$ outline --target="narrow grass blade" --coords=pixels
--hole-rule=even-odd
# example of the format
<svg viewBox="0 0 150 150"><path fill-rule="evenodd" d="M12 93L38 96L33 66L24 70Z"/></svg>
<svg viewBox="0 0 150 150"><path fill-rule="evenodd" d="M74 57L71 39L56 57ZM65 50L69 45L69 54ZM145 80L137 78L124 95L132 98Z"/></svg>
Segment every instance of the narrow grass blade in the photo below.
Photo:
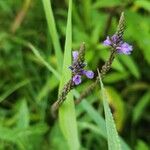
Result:
<svg viewBox="0 0 150 150"><path fill-rule="evenodd" d="M133 122L136 123L141 119L142 114L143 114L146 107L146 105L147 107L150 102L150 91L149 90L141 97L143 98L140 98L139 102L136 104L133 110Z"/></svg>
<svg viewBox="0 0 150 150"><path fill-rule="evenodd" d="M55 75L58 80L60 77L58 73L51 65L46 62L40 54L38 50L30 43L29 42L27 46L32 50L32 51L39 60L47 67L49 71L50 71Z"/></svg>
<svg viewBox="0 0 150 150"><path fill-rule="evenodd" d="M25 129L25 128L29 127L29 126L30 119L29 114L30 116L28 106L27 104L27 101L24 99L23 99L20 104L19 109L17 116L17 128Z"/></svg>
<svg viewBox="0 0 150 150"><path fill-rule="evenodd" d="M132 74L138 79L139 79L141 75L140 74L139 68L138 67L136 63L133 58L126 55L120 55L119 59L120 57L120 59L126 67L127 67L131 74Z"/></svg>
<svg viewBox="0 0 150 150"><path fill-rule="evenodd" d="M15 42L19 44L23 45L29 48L41 62L49 71L53 73L56 78L60 80L60 76L58 72L46 61L44 59L39 52L35 47L34 45L33 45L29 42L23 39L16 37L8 37L11 39Z"/></svg>
<svg viewBox="0 0 150 150"><path fill-rule="evenodd" d="M45 124L36 124L38 125L34 125L29 127L25 129L17 128L10 128L4 127L0 125L0 140L3 140L12 142L17 143L17 142L22 140L23 138L28 137L32 135L37 135L46 133L47 129L48 131L48 126Z"/></svg>
<svg viewBox="0 0 150 150"><path fill-rule="evenodd" d="M20 88L26 85L30 82L29 80L25 80L20 82L15 85L13 85L15 86L10 88L10 89L0 96L0 102L4 101L7 97Z"/></svg>
<svg viewBox="0 0 150 150"><path fill-rule="evenodd" d="M121 147L119 138L116 128L113 118L111 111L109 107L108 100L108 96L107 98L106 92L101 79L100 74L98 71L100 82L100 84L102 92L103 103L105 115L106 127L107 133L108 149L111 150L121 150Z"/></svg>
<svg viewBox="0 0 150 150"><path fill-rule="evenodd" d="M94 109L88 101L89 100L85 99L81 102L80 107L82 107L82 109L86 111L87 115L89 115L89 116L92 120L98 127L100 131L101 132L96 132L99 134L106 139L107 139L107 133L105 123L105 121L99 113L99 112ZM124 140L120 137L120 141L122 150L131 150L131 149ZM80 95L79 94L75 89L74 91L74 96L75 94L76 98L79 98Z"/></svg>
<svg viewBox="0 0 150 150"><path fill-rule="evenodd" d="M54 18L52 9L51 4L51 0L42 0L43 4L46 17L48 25L48 30L49 28L50 35L52 39L52 44L53 42L55 52L58 65L59 72L60 70L61 72L62 64L63 57L60 44L57 31L56 28L56 26Z"/></svg>
<svg viewBox="0 0 150 150"><path fill-rule="evenodd" d="M67 97L64 103L60 108L59 111L59 121L60 127L64 136L67 141L69 149L70 150L78 150L80 146L78 136L77 130L77 126L75 110L74 105L73 96L72 92L70 92ZM63 73L60 85L60 89L59 91L63 88L64 84L71 78L71 73L69 69L68 68L71 64L71 56L72 38L72 4L72 0L69 0L69 6L67 23L66 34L65 50L64 55L63 69Z"/></svg>

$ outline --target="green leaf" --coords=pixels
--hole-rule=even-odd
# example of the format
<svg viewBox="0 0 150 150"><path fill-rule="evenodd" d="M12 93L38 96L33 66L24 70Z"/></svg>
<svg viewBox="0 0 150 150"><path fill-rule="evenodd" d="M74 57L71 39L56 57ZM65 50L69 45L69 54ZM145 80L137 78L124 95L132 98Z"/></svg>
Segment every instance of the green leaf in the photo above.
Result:
<svg viewBox="0 0 150 150"><path fill-rule="evenodd" d="M12 87L3 94L0 96L0 102L4 101L7 97L20 88L26 85L30 82L29 80L25 80L23 81L22 81L18 83Z"/></svg>
<svg viewBox="0 0 150 150"><path fill-rule="evenodd" d="M139 99L139 101L135 106L133 110L133 122L136 123L139 119L140 121L140 119L142 115L142 112L143 114L146 107L146 105L147 107L150 101L150 91L149 91L145 93L141 99Z"/></svg>
<svg viewBox="0 0 150 150"><path fill-rule="evenodd" d="M137 42L136 43L137 47L135 47L133 52L139 54L139 47L142 53L143 53L144 57L140 57L143 58L150 64L150 58L149 60L150 52L150 43L148 39L150 39L149 28L150 24L149 17L150 16L142 15L139 13L134 12L129 10L127 10L126 13L127 25L128 28L126 30L125 35L128 39L132 39Z"/></svg>
<svg viewBox="0 0 150 150"><path fill-rule="evenodd" d="M117 132L115 124L113 118L111 111L109 107L108 100L108 96L107 98L106 92L101 79L100 74L98 71L99 74L100 84L102 92L103 103L105 115L106 127L107 133L108 149L111 150L121 150L120 140Z"/></svg>
<svg viewBox="0 0 150 150"><path fill-rule="evenodd" d="M94 121L98 127L100 131L100 132L97 133L99 134L106 139L107 139L107 134L106 130L105 121L98 111L95 110L87 100L88 99L84 99L84 101L83 99L79 107L81 106L86 112L88 116L92 119L93 123ZM120 139L122 150L131 150L130 148L121 137ZM79 94L78 92L74 90L74 95L78 98L79 98Z"/></svg>
<svg viewBox="0 0 150 150"><path fill-rule="evenodd" d="M41 62L41 63L47 67L49 71L53 73L56 77L58 79L60 79L60 76L58 72L47 62L46 62L39 52L31 43L27 43L27 45L32 51L35 55Z"/></svg>
<svg viewBox="0 0 150 150"><path fill-rule="evenodd" d="M136 0L134 4L135 4L136 7L140 7L146 9L144 10L150 11L150 1L146 0Z"/></svg>
<svg viewBox="0 0 150 150"><path fill-rule="evenodd" d="M123 101L122 97L119 92L118 92L114 89L116 88L108 87L104 89L107 91L107 95L110 101L111 102L109 102L112 107L114 111L113 115L115 119L117 129L120 131L123 127L125 118L126 116L125 110L124 99Z"/></svg>
<svg viewBox="0 0 150 150"><path fill-rule="evenodd" d="M27 128L29 125L29 112L26 100L24 100L26 99L22 100L20 106L18 116L17 127L20 128Z"/></svg>
<svg viewBox="0 0 150 150"><path fill-rule="evenodd" d="M127 79L127 78L129 74L128 72L122 72L124 73L120 72L122 73L118 72L112 72L114 73L110 73L105 76L104 81L104 82L109 83L115 83L121 80L123 80Z"/></svg>
<svg viewBox="0 0 150 150"><path fill-rule="evenodd" d="M149 146L143 141L142 140L138 140L135 150L149 150Z"/></svg>
<svg viewBox="0 0 150 150"><path fill-rule="evenodd" d="M98 1L93 4L93 8L97 8L108 7L114 7L118 5L122 4L120 0L114 0L116 1L112 0L100 0L102 1Z"/></svg>
<svg viewBox="0 0 150 150"><path fill-rule="evenodd" d="M29 48L30 50L31 48L31 50L41 63L51 72L52 72L57 79L60 80L60 76L59 72L56 71L58 70L56 70L45 60L44 59L36 47L29 42L21 38L15 37L11 38L13 37L10 38L14 39L12 40L18 44L23 45Z"/></svg>
<svg viewBox="0 0 150 150"><path fill-rule="evenodd" d="M131 56L124 55L120 55L119 57L120 59L129 70L131 73L132 74L137 78L139 79L140 77L140 72L138 66Z"/></svg>
<svg viewBox="0 0 150 150"><path fill-rule="evenodd" d="M86 113L90 116L88 117L92 118L92 120L96 123L99 128L100 133L102 137L107 138L106 131L105 123L103 117L102 119L102 115L101 117L100 114L95 110L94 109L87 101L82 101L81 106L82 106L85 111L86 109Z"/></svg>
<svg viewBox="0 0 150 150"><path fill-rule="evenodd" d="M65 101L59 110L59 121L60 127L64 136L66 139L70 150L78 150L80 146L78 136L77 130L77 126L75 110L72 91L70 92L67 97ZM69 6L67 23L66 34L65 48L64 55L63 70L62 77L60 83L59 92L60 92L64 85L71 77L71 73L69 69L68 68L71 64L71 59L72 53L71 55L72 41L72 0L69 0Z"/></svg>
<svg viewBox="0 0 150 150"><path fill-rule="evenodd" d="M47 80L43 87L41 87L41 89L37 95L36 100L39 102L48 95L49 91L50 92L55 88L56 88L57 85L58 87L59 81L55 79L57 78L53 75L53 76L50 77L52 78L47 78Z"/></svg>
<svg viewBox="0 0 150 150"><path fill-rule="evenodd" d="M44 134L48 129L47 125L45 124L36 124L38 125L34 125L34 126L22 129L20 128L11 128L0 126L0 139L8 142L11 142L18 145L20 147L22 148L20 149L25 149L24 140L25 139L29 138L31 136L36 135L36 136Z"/></svg>
<svg viewBox="0 0 150 150"><path fill-rule="evenodd" d="M55 51L57 62L59 70L60 72L62 68L62 63L63 57L60 44L58 34L56 28L56 24L55 22L53 13L51 5L51 0L42 0L43 4L46 17L48 25L48 28L51 36Z"/></svg>

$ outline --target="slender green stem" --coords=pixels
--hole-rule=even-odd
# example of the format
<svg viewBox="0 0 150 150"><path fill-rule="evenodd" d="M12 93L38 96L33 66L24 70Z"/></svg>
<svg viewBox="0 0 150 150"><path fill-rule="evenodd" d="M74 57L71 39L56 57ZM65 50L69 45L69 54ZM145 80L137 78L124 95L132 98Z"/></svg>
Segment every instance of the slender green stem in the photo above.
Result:
<svg viewBox="0 0 150 150"><path fill-rule="evenodd" d="M43 4L46 17L48 25L49 32L52 39L52 41L54 48L56 56L58 68L60 72L62 68L62 63L63 57L60 44L58 34L56 27L56 23L55 22L53 13L51 5L51 0L42 0Z"/></svg>

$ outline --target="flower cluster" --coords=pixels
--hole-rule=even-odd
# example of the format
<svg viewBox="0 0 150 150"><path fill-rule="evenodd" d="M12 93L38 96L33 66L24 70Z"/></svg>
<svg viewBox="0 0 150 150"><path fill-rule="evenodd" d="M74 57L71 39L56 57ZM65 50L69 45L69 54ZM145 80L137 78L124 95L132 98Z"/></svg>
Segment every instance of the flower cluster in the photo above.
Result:
<svg viewBox="0 0 150 150"><path fill-rule="evenodd" d="M115 34L111 37L107 36L106 40L102 43L106 46L110 46L116 49L118 53L126 54L127 55L131 54L132 49L133 50L132 46L127 43L122 41L121 39L121 42L116 34Z"/></svg>
<svg viewBox="0 0 150 150"><path fill-rule="evenodd" d="M89 70L84 70L84 68L86 65L87 64L81 61L79 61L78 57L79 59L79 52L77 51L73 51L72 56L73 54L73 62L72 66L68 67L71 69L73 75L72 79L75 85L77 85L81 83L82 81L81 77L84 75L88 78L91 79L95 76L94 75L93 71Z"/></svg>

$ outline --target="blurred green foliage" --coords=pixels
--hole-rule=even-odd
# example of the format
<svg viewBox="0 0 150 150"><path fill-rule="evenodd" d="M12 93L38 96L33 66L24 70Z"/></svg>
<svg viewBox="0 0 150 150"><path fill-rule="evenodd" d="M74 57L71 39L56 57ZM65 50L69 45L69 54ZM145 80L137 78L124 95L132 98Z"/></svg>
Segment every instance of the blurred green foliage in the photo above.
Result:
<svg viewBox="0 0 150 150"><path fill-rule="evenodd" d="M58 121L52 118L50 111L50 106L57 98L60 73L56 72L61 69L57 64L61 64L62 54L64 51L68 5L68 1L55 0L51 1L54 17L55 24L52 23L52 18L46 19L46 13L42 1L38 0L17 0L13 1L9 0L0 0L0 82L0 149L20 150L24 149L28 150L33 149L45 150L49 149L56 150L63 150L67 149L67 144L58 126ZM120 136L126 141L131 149L140 150L148 150L150 144L149 127L150 119L148 106L150 105L150 49L150 0L73 0L72 29L72 33L73 39L72 48L77 49L83 40L86 44L86 59L91 69L96 71L97 67L101 67L109 55L109 49L103 46L102 42L107 35L112 35L115 31L121 11L125 11L126 27L124 39L134 46L133 52L130 56L118 55L115 60L112 66L112 70L105 76L104 83L110 100L110 104ZM79 138L82 149L89 150L107 149L105 123L102 117L103 113L102 101L99 101L99 89L95 89L93 93L87 98L87 100L76 106L76 110ZM76 89L79 93L74 92L77 96L82 91L92 82L86 81ZM50 27L54 25L57 27L50 32ZM58 49L62 50L61 53L55 53Z"/></svg>

